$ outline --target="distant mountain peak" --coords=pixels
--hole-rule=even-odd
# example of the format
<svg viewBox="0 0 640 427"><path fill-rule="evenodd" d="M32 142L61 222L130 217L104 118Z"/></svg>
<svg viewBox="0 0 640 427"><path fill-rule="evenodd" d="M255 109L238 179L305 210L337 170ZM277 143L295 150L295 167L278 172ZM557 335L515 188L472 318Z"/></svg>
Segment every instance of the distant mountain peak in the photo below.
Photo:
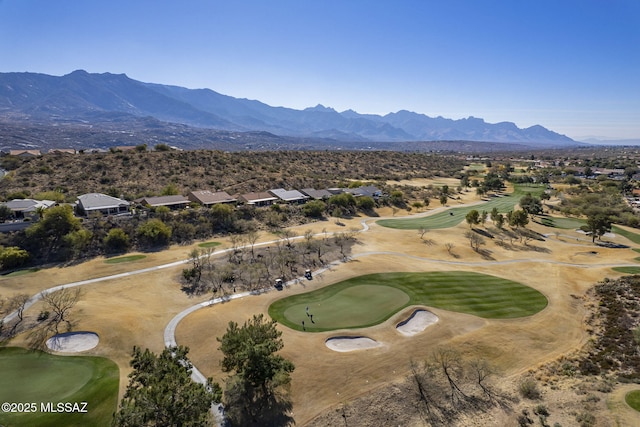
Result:
<svg viewBox="0 0 640 427"><path fill-rule="evenodd" d="M441 117L432 117L407 110L402 110L384 115L360 114L350 109L340 113L333 108L321 104L301 110L282 107L273 107L256 100L240 99L218 93L210 89L189 89L177 86L145 83L129 78L126 74L92 73L80 69L61 77L32 73L0 73L0 117L20 117L52 122L63 120L75 122L112 121L114 117L139 119L149 117L167 123L227 131L254 132L268 132L274 135L297 137L320 137L338 141L366 141L382 143L416 141L473 141L523 144L542 147L559 147L578 143L571 139L538 125L522 130L510 121L492 124L473 116L457 120Z"/></svg>
<svg viewBox="0 0 640 427"><path fill-rule="evenodd" d="M304 110L305 111L310 111L329 112L335 113L338 112L334 109L330 107L325 107L325 106L321 104L318 104L314 107L309 107Z"/></svg>

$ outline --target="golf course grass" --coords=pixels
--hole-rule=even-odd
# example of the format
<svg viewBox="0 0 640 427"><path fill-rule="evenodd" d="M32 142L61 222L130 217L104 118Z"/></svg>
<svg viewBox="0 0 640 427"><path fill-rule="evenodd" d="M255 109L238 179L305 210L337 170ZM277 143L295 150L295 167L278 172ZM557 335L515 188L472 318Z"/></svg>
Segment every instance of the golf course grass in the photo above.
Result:
<svg viewBox="0 0 640 427"><path fill-rule="evenodd" d="M617 272L628 274L640 274L640 267L620 266L622 267L614 267L611 269Z"/></svg>
<svg viewBox="0 0 640 427"><path fill-rule="evenodd" d="M36 272L40 270L39 268L30 268L28 269L18 270L5 275L5 277L15 277Z"/></svg>
<svg viewBox="0 0 640 427"><path fill-rule="evenodd" d="M628 405L635 410L640 412L640 390L635 390L630 392L625 395L625 400Z"/></svg>
<svg viewBox="0 0 640 427"><path fill-rule="evenodd" d="M35 411L18 413L4 411L0 412L0 425L33 426L110 426L112 413L116 410L119 382L119 369L115 363L106 358L85 356L59 356L37 351L31 351L21 348L0 348L0 395L0 402L30 404L35 403ZM55 412L44 410L50 402L55 410L59 402L73 404L78 402L77 410L82 409L82 402L86 402L86 413L65 411Z"/></svg>
<svg viewBox="0 0 640 427"><path fill-rule="evenodd" d="M199 247L204 248L208 248L215 247L221 245L221 243L216 241L212 241L208 242L205 242L198 244Z"/></svg>
<svg viewBox="0 0 640 427"><path fill-rule="evenodd" d="M377 224L386 227L407 230L424 228L427 229L440 229L452 227L457 225L464 220L467 213L472 210L491 212L495 207L500 213L505 213L513 210L515 205L519 202L522 197L529 193L535 196L539 196L544 190L544 185L516 185L513 193L499 197L495 197L485 203L469 206L451 208L433 215L416 218L392 219L377 220Z"/></svg>
<svg viewBox="0 0 640 427"><path fill-rule="evenodd" d="M130 262L137 261L146 258L146 255L140 255L132 255L124 256L113 258L109 258L105 260L105 263L110 264L116 264Z"/></svg>
<svg viewBox="0 0 640 427"><path fill-rule="evenodd" d="M369 327L383 322L402 309L414 305L422 305L494 319L518 318L533 315L546 307L548 302L544 295L532 288L513 281L479 273L454 271L450 272L412 273L403 272L370 274L356 277L307 293L286 297L274 302L269 308L269 315L278 322L292 329L311 332L319 332L340 329L353 329Z"/></svg>

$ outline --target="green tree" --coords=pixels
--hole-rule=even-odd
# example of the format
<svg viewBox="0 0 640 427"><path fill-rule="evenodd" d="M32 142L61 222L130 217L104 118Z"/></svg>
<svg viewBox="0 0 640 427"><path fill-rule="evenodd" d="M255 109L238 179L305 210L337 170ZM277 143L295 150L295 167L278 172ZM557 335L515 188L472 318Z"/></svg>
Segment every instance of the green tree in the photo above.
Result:
<svg viewBox="0 0 640 427"><path fill-rule="evenodd" d="M363 196L356 199L356 204L359 209L365 211L371 211L375 206L375 202L373 198L369 196Z"/></svg>
<svg viewBox="0 0 640 427"><path fill-rule="evenodd" d="M337 195L331 196L328 200L329 209L332 211L336 208L341 208L342 212L347 212L351 213L355 212L356 202L355 198L352 194L348 193L342 193Z"/></svg>
<svg viewBox="0 0 640 427"><path fill-rule="evenodd" d="M178 347L166 348L158 355L147 349L143 351L138 347L134 347L130 364L133 370L129 375L130 380L118 411L114 414L113 425L125 427L150 426L202 426L210 424L211 420L210 410L213 403L221 399L221 388L209 378L206 384L198 384L191 379L192 364L187 357L188 348L183 346Z"/></svg>
<svg viewBox="0 0 640 427"><path fill-rule="evenodd" d="M528 193L520 199L519 204L522 209L526 211L529 215L533 216L542 214L543 211L541 201L539 198L535 197L530 193Z"/></svg>
<svg viewBox="0 0 640 427"><path fill-rule="evenodd" d="M234 322L230 322L224 335L217 339L224 357L221 363L223 371L235 373L226 384L224 401L228 416L236 425L286 425L292 421L286 414L291 406L286 396L287 387L290 382L290 374L294 369L294 364L276 353L283 348L282 332L277 330L275 320L267 320L260 314L254 316L241 327ZM277 424L273 420L280 420Z"/></svg>
<svg viewBox="0 0 640 427"><path fill-rule="evenodd" d="M592 242L595 242L596 236L599 240L606 232L611 232L611 222L606 215L599 213L595 214L592 214L587 217L587 221L586 225L581 226L581 230L591 234Z"/></svg>
<svg viewBox="0 0 640 427"><path fill-rule="evenodd" d="M27 263L30 257L27 251L18 247L10 246L12 247L0 247L0 269L5 270L17 268L21 267Z"/></svg>
<svg viewBox="0 0 640 427"><path fill-rule="evenodd" d="M468 212L465 217L466 222L467 222L472 229L474 225L476 225L480 223L480 214L477 210L473 209Z"/></svg>
<svg viewBox="0 0 640 427"><path fill-rule="evenodd" d="M169 244L171 237L172 228L165 224L159 219L150 219L139 226L137 230L139 239L142 245L150 247L161 246L165 246Z"/></svg>
<svg viewBox="0 0 640 427"><path fill-rule="evenodd" d="M0 205L0 221L5 221L10 218L13 217L14 213L13 212L6 204L2 203Z"/></svg>
<svg viewBox="0 0 640 427"><path fill-rule="evenodd" d="M446 194L441 194L439 198L439 200L442 206L445 206L447 204L448 200L448 195Z"/></svg>
<svg viewBox="0 0 640 427"><path fill-rule="evenodd" d="M320 200L313 200L303 204L302 211L305 216L315 218L321 218L326 208L326 204Z"/></svg>
<svg viewBox="0 0 640 427"><path fill-rule="evenodd" d="M47 255L53 254L58 252L64 242L63 238L68 234L81 229L81 224L79 218L74 217L72 208L68 205L61 205L52 207L46 210L42 219L28 228L26 232L27 237L39 243L38 247Z"/></svg>
<svg viewBox="0 0 640 427"><path fill-rule="evenodd" d="M169 183L162 189L161 194L162 196L177 195L179 194L179 191L175 184L171 183Z"/></svg>
<svg viewBox="0 0 640 427"><path fill-rule="evenodd" d="M104 237L103 242L104 248L107 253L116 253L125 252L129 249L130 245L130 240L128 235L123 229L119 228L113 228L106 234L108 235Z"/></svg>
<svg viewBox="0 0 640 427"><path fill-rule="evenodd" d="M85 251L91 242L93 235L90 231L82 228L78 230L73 231L67 234L63 238L65 243L68 249L68 257L75 257Z"/></svg>
<svg viewBox="0 0 640 427"><path fill-rule="evenodd" d="M527 212L524 210L517 210L515 211L510 211L507 215L507 220L510 226L515 228L524 227L528 224L529 221Z"/></svg>

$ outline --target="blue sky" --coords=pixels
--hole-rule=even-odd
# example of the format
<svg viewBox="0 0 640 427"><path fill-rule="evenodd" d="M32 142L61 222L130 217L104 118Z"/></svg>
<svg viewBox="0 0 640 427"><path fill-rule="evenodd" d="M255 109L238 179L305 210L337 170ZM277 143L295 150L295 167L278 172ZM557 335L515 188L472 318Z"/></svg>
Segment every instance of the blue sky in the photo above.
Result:
<svg viewBox="0 0 640 427"><path fill-rule="evenodd" d="M30 71L63 76L79 68L92 72L124 73L137 80L213 90L234 97L257 99L271 105L300 109L322 103L339 111L350 109L363 113L385 114L403 109L446 118L480 117L489 122L512 121L522 128L538 124L572 137L597 136L640 139L640 0L384 0L255 0L187 0L183 1L141 0L0 0L0 72Z"/></svg>

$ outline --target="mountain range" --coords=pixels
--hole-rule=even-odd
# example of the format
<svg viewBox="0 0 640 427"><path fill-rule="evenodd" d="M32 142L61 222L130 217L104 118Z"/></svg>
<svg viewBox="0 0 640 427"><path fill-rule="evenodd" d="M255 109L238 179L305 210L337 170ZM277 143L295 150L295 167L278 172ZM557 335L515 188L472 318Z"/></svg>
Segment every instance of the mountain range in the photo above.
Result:
<svg viewBox="0 0 640 427"><path fill-rule="evenodd" d="M96 74L78 70L63 76L54 76L36 73L0 73L0 120L5 123L37 123L41 126L50 125L82 126L135 123L138 130L144 121L149 127L170 125L213 130L237 135L263 133L268 137L301 138L306 141L331 142L333 146L340 146L340 142L373 144L430 141L478 141L490 143L508 143L540 148L563 147L580 144L570 138L537 125L522 130L510 121L492 124L475 117L457 120L428 116L404 110L384 115L360 114L352 110L342 112L320 105L302 110L271 106L256 100L241 99L221 94L209 89L191 89L175 86L140 82L125 75L108 73Z"/></svg>

